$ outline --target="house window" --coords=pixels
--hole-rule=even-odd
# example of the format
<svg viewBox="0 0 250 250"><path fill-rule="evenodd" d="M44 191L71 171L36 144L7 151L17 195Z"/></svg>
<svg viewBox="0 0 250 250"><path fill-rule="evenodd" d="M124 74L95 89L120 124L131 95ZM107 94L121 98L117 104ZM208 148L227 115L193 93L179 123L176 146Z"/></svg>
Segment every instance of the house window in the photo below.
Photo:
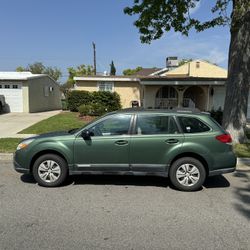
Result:
<svg viewBox="0 0 250 250"><path fill-rule="evenodd" d="M106 91L113 92L114 84L113 82L99 82L98 85L98 90L101 91Z"/></svg>
<svg viewBox="0 0 250 250"><path fill-rule="evenodd" d="M2 85L0 85L0 90L2 87Z"/></svg>
<svg viewBox="0 0 250 250"><path fill-rule="evenodd" d="M12 85L13 90L14 89L18 89L18 85Z"/></svg>
<svg viewBox="0 0 250 250"><path fill-rule="evenodd" d="M10 87L10 85L4 85L4 88L9 89Z"/></svg>

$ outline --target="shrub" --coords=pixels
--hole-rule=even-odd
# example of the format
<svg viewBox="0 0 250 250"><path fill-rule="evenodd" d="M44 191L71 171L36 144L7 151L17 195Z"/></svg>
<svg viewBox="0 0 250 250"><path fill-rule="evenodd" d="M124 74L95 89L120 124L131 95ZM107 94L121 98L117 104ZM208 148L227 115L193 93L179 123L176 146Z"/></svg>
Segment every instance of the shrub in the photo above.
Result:
<svg viewBox="0 0 250 250"><path fill-rule="evenodd" d="M106 112L109 112L114 111L120 109L121 109L120 96L115 92L101 91L97 91L99 92L93 92L91 93L93 97L93 102L91 103L96 103L101 104L104 108L105 106Z"/></svg>
<svg viewBox="0 0 250 250"><path fill-rule="evenodd" d="M104 114L105 112L109 112L117 110L122 108L121 107L120 97L115 91L114 93L103 91L104 92L99 91L97 92L79 91L73 90L75 91L70 92L68 96L68 107L70 111L78 111L78 106L79 108L82 104L87 105L91 105L93 109L93 113Z"/></svg>
<svg viewBox="0 0 250 250"><path fill-rule="evenodd" d="M92 111L91 115L96 116L100 116L106 113L107 113L107 108L99 103L95 103L91 104Z"/></svg>
<svg viewBox="0 0 250 250"><path fill-rule="evenodd" d="M78 111L78 107L79 107L83 104L88 105L86 104L90 104L91 100L91 96L89 92L87 91L77 91L75 90L68 93L67 102L68 100L68 106L69 110L74 112Z"/></svg>
<svg viewBox="0 0 250 250"><path fill-rule="evenodd" d="M84 116L91 115L92 111L92 107L91 105L87 105L83 104L78 107L78 111L80 114L80 116Z"/></svg>

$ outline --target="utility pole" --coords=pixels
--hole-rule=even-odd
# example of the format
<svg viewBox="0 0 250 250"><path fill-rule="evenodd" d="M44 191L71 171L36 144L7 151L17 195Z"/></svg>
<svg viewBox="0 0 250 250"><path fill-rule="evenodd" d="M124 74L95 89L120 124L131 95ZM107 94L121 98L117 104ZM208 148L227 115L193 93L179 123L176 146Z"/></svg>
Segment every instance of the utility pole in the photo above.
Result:
<svg viewBox="0 0 250 250"><path fill-rule="evenodd" d="M94 42L92 42L94 55L94 75L96 75L96 46Z"/></svg>

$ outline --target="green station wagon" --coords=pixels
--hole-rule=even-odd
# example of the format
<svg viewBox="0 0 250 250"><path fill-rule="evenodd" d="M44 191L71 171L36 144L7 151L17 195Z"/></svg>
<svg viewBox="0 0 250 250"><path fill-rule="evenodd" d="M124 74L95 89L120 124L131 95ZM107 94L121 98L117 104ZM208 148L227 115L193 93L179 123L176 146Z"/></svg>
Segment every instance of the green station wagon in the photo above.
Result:
<svg viewBox="0 0 250 250"><path fill-rule="evenodd" d="M211 118L209 114L195 111L177 111L128 109L110 113L78 129L71 130L67 132L57 132L36 136L23 140L18 146L14 156L14 164L16 172L33 174L34 178L41 186L52 187L58 186L64 182L68 175L83 174L136 175L148 175L169 177L170 181L177 189L185 191L192 191L200 188L207 177L235 171L236 163L236 158L232 150L232 140L230 135L216 122Z"/></svg>

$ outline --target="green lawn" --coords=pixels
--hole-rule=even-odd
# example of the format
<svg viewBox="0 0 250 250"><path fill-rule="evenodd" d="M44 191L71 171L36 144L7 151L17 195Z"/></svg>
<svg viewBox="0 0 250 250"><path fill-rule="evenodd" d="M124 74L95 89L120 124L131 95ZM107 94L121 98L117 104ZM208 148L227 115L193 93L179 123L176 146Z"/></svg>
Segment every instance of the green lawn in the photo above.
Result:
<svg viewBox="0 0 250 250"><path fill-rule="evenodd" d="M0 153L13 153L16 149L17 146L22 139L20 138L0 138Z"/></svg>
<svg viewBox="0 0 250 250"><path fill-rule="evenodd" d="M81 127L85 124L84 123L78 116L80 115L78 113L64 112L62 112L62 113L41 121L19 132L19 134L39 134L56 131L63 131L75 128Z"/></svg>
<svg viewBox="0 0 250 250"><path fill-rule="evenodd" d="M236 144L234 147L234 152L236 153L237 157L250 157L250 144L248 143L246 144Z"/></svg>

